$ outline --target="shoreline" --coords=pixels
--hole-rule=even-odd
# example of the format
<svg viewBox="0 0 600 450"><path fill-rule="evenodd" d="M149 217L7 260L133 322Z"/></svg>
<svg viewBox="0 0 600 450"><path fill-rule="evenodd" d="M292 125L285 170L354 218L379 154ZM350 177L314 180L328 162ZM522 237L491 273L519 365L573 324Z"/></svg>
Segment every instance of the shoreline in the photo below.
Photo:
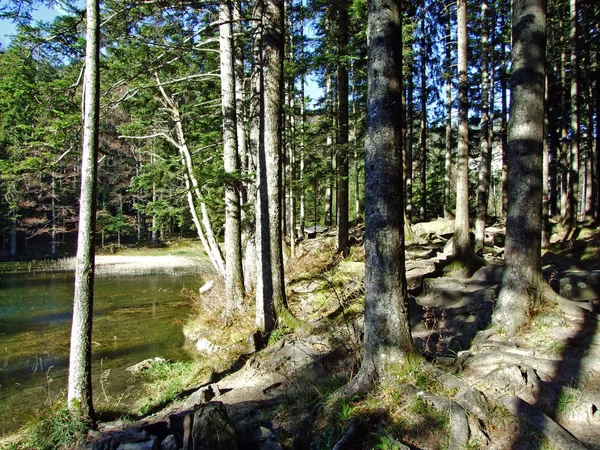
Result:
<svg viewBox="0 0 600 450"><path fill-rule="evenodd" d="M127 276L165 274L179 275L186 274L207 274L213 272L212 266L208 260L199 257L165 254L167 255L95 255L95 276ZM49 260L9 262L0 264L0 274L16 274L23 273L34 274L75 272L75 256L56 260Z"/></svg>

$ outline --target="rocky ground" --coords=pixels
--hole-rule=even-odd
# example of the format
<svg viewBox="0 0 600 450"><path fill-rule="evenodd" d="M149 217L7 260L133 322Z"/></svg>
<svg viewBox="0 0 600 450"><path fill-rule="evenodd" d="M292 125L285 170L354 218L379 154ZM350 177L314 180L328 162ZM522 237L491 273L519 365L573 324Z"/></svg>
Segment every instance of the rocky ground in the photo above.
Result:
<svg viewBox="0 0 600 450"><path fill-rule="evenodd" d="M305 325L295 332L281 335L275 343L238 361L238 367L191 391L178 402L137 423L102 423L82 447L97 449L282 449L332 448L337 449L585 449L600 449L600 332L598 324L600 309L600 272L595 234L582 234L583 238L544 256L544 272L552 286L567 299L562 305L541 305L527 328L515 339L506 339L501 330L488 329L502 271L502 228L488 228L487 265L469 279L453 278L447 258L450 248L451 224L440 220L433 224L422 224L416 231L417 241L407 247L407 276L411 295L410 310L413 339L425 358L416 357L381 382L368 398L338 400L332 395L359 367L364 266L359 246L346 261L332 257L333 237L325 235L302 244L291 266L288 290L290 309ZM304 270L317 260L317 269ZM356 230L355 240L360 243L360 230Z"/></svg>

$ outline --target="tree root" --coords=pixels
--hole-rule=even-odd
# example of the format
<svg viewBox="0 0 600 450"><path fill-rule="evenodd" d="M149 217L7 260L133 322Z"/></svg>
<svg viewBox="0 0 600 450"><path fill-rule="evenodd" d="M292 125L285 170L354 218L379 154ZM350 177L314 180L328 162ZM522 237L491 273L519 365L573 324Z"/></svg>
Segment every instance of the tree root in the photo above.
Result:
<svg viewBox="0 0 600 450"><path fill-rule="evenodd" d="M504 397L501 401L504 406L514 415L518 417L524 427L530 427L547 438L554 448L577 450L587 450L585 446L557 423L538 409L518 397Z"/></svg>
<svg viewBox="0 0 600 450"><path fill-rule="evenodd" d="M450 436L448 450L461 450L466 448L469 440L470 432L468 416L462 407L455 402L418 389L411 385L404 384L400 388L413 397L420 397L426 402L430 404L438 411L449 416L450 422Z"/></svg>

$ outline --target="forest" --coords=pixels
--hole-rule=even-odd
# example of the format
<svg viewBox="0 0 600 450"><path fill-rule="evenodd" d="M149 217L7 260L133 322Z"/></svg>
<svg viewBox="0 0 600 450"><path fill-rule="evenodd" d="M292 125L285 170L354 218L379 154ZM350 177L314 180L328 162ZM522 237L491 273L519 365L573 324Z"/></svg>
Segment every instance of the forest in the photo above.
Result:
<svg viewBox="0 0 600 450"><path fill-rule="evenodd" d="M501 281L490 323L511 339L532 323L532 311L548 301L572 312L542 273L542 249L572 247L582 229L597 229L600 218L599 89L600 4L593 0L459 0L454 2L383 0L141 1L87 0L87 5L59 1L45 2L60 11L52 22L35 21L31 13L43 2L16 0L2 2L1 17L17 23L17 32L6 48L0 48L0 260L56 259L76 254L75 293L69 386L69 408L86 418L92 417L90 344L95 251L109 252L142 245L159 246L179 237L197 238L224 287L225 315L245 308L250 297L259 341L298 323L287 302L288 265L308 236L334 230L337 258L348 258L354 246L364 243L364 347L359 371L336 394L348 398L363 396L397 364L416 352L411 333L405 262L416 225L442 218L453 223L452 269L466 280L484 266L492 244L486 226L506 227ZM598 318L592 300L581 316Z"/></svg>

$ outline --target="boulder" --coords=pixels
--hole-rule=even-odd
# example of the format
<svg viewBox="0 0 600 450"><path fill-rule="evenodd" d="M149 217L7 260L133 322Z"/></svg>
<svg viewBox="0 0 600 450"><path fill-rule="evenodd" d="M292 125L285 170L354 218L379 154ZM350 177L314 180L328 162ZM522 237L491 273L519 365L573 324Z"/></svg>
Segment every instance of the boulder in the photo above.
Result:
<svg viewBox="0 0 600 450"><path fill-rule="evenodd" d="M227 412L222 402L212 402L206 404L201 407L194 413L191 437L194 450L238 450L236 429Z"/></svg>
<svg viewBox="0 0 600 450"><path fill-rule="evenodd" d="M127 371L133 374L137 374L146 370L150 368L153 364L160 363L164 363L167 361L159 356L154 358L150 358L142 361L125 369Z"/></svg>

